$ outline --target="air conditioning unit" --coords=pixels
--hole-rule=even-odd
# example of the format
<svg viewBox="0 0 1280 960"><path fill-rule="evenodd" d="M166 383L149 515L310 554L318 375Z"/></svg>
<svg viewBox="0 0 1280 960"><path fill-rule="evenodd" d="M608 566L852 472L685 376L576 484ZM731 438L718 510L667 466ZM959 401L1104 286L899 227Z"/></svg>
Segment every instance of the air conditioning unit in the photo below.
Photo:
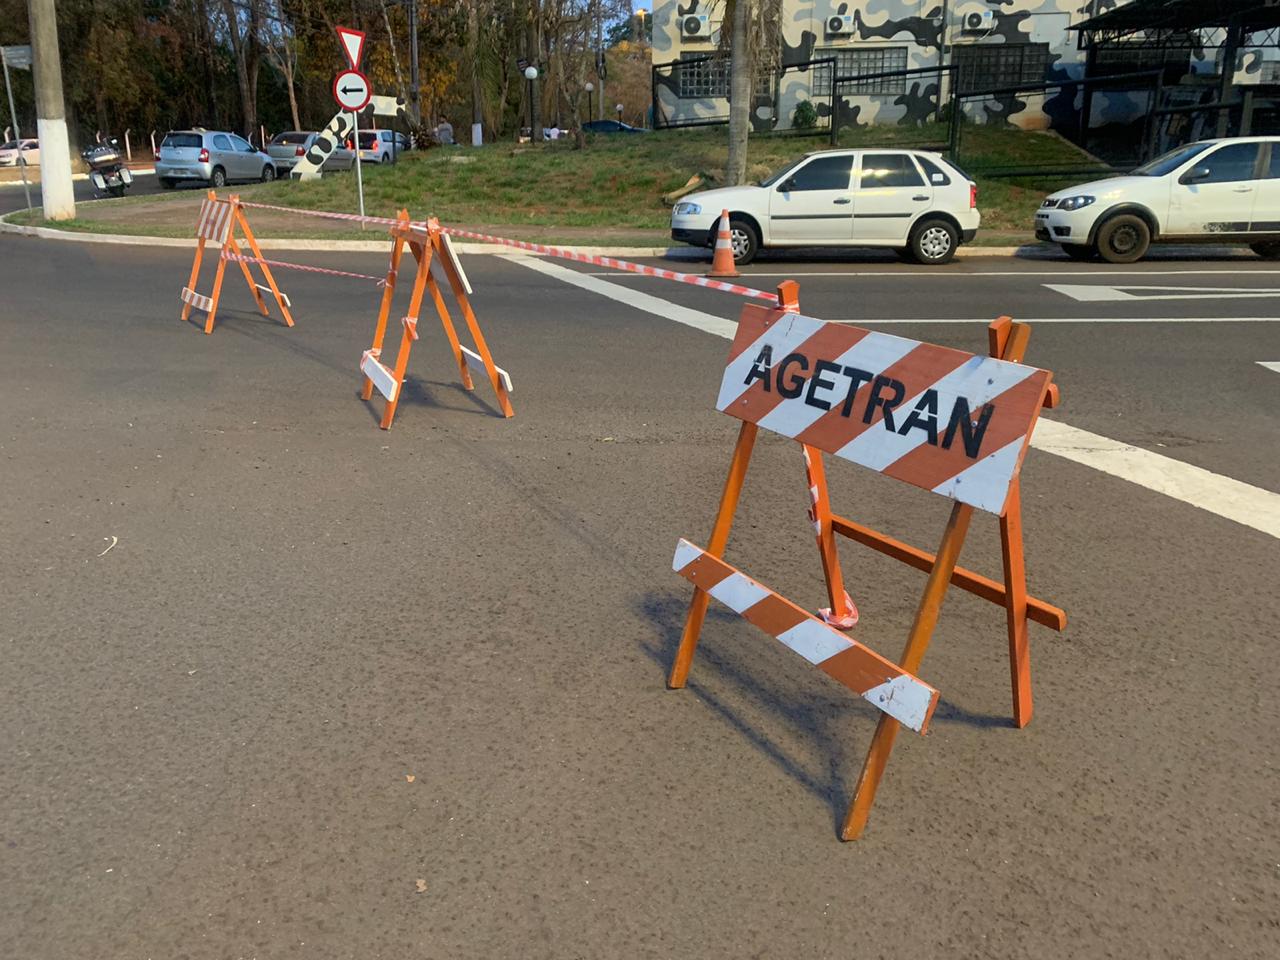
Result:
<svg viewBox="0 0 1280 960"><path fill-rule="evenodd" d="M681 21L681 33L683 38L710 39L711 33L711 23L708 15L685 15Z"/></svg>
<svg viewBox="0 0 1280 960"><path fill-rule="evenodd" d="M968 34L979 34L989 32L994 24L994 13L989 9L970 9L961 13L961 32Z"/></svg>
<svg viewBox="0 0 1280 960"><path fill-rule="evenodd" d="M852 35L856 29L854 16L830 16L826 21L826 32L830 35Z"/></svg>

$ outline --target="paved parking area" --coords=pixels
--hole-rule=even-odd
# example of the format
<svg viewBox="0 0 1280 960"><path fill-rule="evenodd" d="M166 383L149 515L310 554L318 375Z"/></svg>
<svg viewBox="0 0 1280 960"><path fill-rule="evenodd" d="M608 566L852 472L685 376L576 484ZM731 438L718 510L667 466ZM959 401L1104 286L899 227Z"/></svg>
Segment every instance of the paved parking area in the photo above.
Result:
<svg viewBox="0 0 1280 960"><path fill-rule="evenodd" d="M864 841L834 839L874 724L872 709L727 611L712 609L688 690L663 687L689 592L669 566L677 537L706 541L736 426L712 408L727 342L704 329L733 319L742 303L707 291L564 264L467 257L475 304L497 359L514 377L514 420L456 386L441 335L426 322L394 429L384 434L356 395L379 292L368 282L282 274L298 323L292 330L252 314L236 277L212 337L176 320L188 252L0 238L0 381L5 670L0 672L1 808L0 954L17 957L1126 957L1272 956L1276 931L1276 623L1277 416L1280 271L1256 261L1162 261L1130 269L983 259L932 272L885 261L830 265L768 262L748 271L761 287L799 273L805 311L977 351L984 347L982 320L1005 312L1035 322L1028 360L1054 370L1065 400L1054 421L1162 458L1171 477L1210 473L1200 504L1042 448L1030 452L1023 473L1030 587L1069 612L1064 635L1032 627L1036 717L1025 731L1011 728L1002 612L965 594L950 596L922 674L944 697L929 737L901 737ZM823 592L795 446L762 439L728 556L798 602L819 606ZM948 504L846 464L829 468L836 508L924 547L937 543ZM924 578L849 546L844 572L863 616L856 637L896 656ZM998 575L996 523L979 515L961 561ZM386 263L374 255L291 254L289 259L377 274ZM1246 497L1258 522L1236 523L1220 494Z"/></svg>

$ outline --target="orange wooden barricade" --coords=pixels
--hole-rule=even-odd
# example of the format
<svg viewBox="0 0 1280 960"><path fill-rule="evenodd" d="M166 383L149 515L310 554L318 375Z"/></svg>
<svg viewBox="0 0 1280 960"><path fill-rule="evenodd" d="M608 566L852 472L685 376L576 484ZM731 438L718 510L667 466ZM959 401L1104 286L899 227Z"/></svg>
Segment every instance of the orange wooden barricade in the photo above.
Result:
<svg viewBox="0 0 1280 960"><path fill-rule="evenodd" d="M473 390L472 368L484 376L493 388L504 417L511 417L514 413L510 400L512 389L510 377L506 371L496 366L469 301L470 286L447 236L434 218L424 224L410 223L406 210L398 213L398 223L391 227L393 247L372 345L362 356L360 367L364 377L361 394L363 400L370 400L375 388L387 400L380 426L384 430L390 428L402 393L412 343L418 339L418 321L423 298L429 292L451 348L463 386ZM416 262L417 270L407 314L401 320L403 331L394 367L388 368L380 359L402 256L407 245ZM462 345L436 278L449 286L475 344L475 351Z"/></svg>
<svg viewBox="0 0 1280 960"><path fill-rule="evenodd" d="M197 292L196 287L206 244L211 241L221 247L223 251L239 257L243 256L235 236L237 227L262 271L267 285L257 284L246 260L237 261L262 316L270 315L261 293L271 292L287 326L293 327L289 298L281 292L250 228L238 196L232 195L224 200L218 199L214 191L210 191L202 203L195 231L198 241L189 281L179 294L183 304L181 319L187 321L193 307L207 313L203 332L211 334L214 327L227 260L225 256L219 257L211 293L208 297Z"/></svg>
<svg viewBox="0 0 1280 960"><path fill-rule="evenodd" d="M1061 632L1066 626L1065 611L1027 594L1022 535L1019 469L1039 408L1056 406L1060 396L1047 371L1013 368L998 403L981 402L954 419L943 438L937 426L937 388L964 375L991 384L981 359L927 345L810 320L787 347L787 357L761 351L746 375L754 391L727 372L718 408L743 419L706 555L718 561L723 555L757 434L761 426L800 441L808 480L810 509L831 608L819 612L826 625L848 629L858 617L845 591L837 551L837 533L929 574L898 668L913 680L931 640L948 584L1005 607L1015 725L1026 726L1032 714L1028 627L1031 620ZM824 450L955 499L937 554L921 550L832 512L823 462ZM884 706L841 831L842 840L856 840L863 832L901 721ZM766 336L751 344L752 331L773 331L780 345L798 320L798 286L789 280L779 287L780 309L745 307L735 345L738 378ZM998 582L956 565L975 506L999 515L1004 581ZM710 589L682 569L678 547L676 568L696 584L668 686L681 689L686 683L709 600L715 595L754 623L756 610ZM850 358L859 335L897 341L879 348L889 359L883 370L869 374L860 389L855 378L844 401L832 393L835 380L822 378L841 368L852 379L864 372L831 362L837 354ZM1020 365L1031 329L1004 316L989 324L989 357ZM898 431L879 393L893 389L900 402L910 395L919 402ZM952 452L957 436L966 451L976 433L979 447L986 432L1001 448L971 462ZM911 432L917 411L929 412L932 392L933 432L913 446L899 436ZM793 401L802 397L818 410L783 410L769 383L777 371L777 389ZM856 448L859 437L876 442L875 427L886 425L893 441L887 453L868 444ZM799 645L778 637L817 665L824 666ZM782 373L789 363L794 378L788 383ZM815 397L820 388L830 399Z"/></svg>

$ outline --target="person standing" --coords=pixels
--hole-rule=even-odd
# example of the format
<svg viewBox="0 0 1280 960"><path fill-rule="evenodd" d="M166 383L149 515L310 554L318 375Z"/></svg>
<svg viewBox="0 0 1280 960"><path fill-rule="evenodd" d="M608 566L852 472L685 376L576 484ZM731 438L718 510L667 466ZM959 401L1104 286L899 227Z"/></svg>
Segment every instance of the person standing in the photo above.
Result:
<svg viewBox="0 0 1280 960"><path fill-rule="evenodd" d="M438 117L438 124L435 130L435 136L438 144L443 145L455 145L454 134L453 128L445 116Z"/></svg>

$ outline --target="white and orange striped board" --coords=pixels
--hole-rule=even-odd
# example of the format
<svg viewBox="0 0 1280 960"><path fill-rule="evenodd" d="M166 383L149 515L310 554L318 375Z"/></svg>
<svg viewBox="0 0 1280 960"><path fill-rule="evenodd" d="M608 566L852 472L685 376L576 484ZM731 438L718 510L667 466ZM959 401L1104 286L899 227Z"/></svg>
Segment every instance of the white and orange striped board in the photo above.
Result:
<svg viewBox="0 0 1280 960"><path fill-rule="evenodd" d="M741 573L729 564L682 538L676 546L672 569L744 617L907 728L924 734L939 699L938 691L890 661L845 635L785 598Z"/></svg>
<svg viewBox="0 0 1280 960"><path fill-rule="evenodd" d="M231 227L234 213L233 206L230 202L206 199L202 203L197 222L195 234L198 238L203 238L220 244L225 243Z"/></svg>
<svg viewBox="0 0 1280 960"><path fill-rule="evenodd" d="M398 394L399 384L393 372L379 361L372 350L368 350L363 353L360 369L387 401L393 402Z"/></svg>
<svg viewBox="0 0 1280 960"><path fill-rule="evenodd" d="M207 313L211 311L213 303L211 298L197 293L189 288L184 287L181 292L180 297L181 301L191 304L195 308Z"/></svg>
<svg viewBox="0 0 1280 960"><path fill-rule="evenodd" d="M1051 378L1049 371L855 327L750 305L743 310L719 391L716 409L895 478L998 515L1004 515L1010 485L1017 475Z"/></svg>
<svg viewBox="0 0 1280 960"><path fill-rule="evenodd" d="M488 374L481 356L463 345L459 345L468 366L475 370L481 375L487 378ZM495 369L504 387L509 394L514 392L510 376L507 371L495 365Z"/></svg>

